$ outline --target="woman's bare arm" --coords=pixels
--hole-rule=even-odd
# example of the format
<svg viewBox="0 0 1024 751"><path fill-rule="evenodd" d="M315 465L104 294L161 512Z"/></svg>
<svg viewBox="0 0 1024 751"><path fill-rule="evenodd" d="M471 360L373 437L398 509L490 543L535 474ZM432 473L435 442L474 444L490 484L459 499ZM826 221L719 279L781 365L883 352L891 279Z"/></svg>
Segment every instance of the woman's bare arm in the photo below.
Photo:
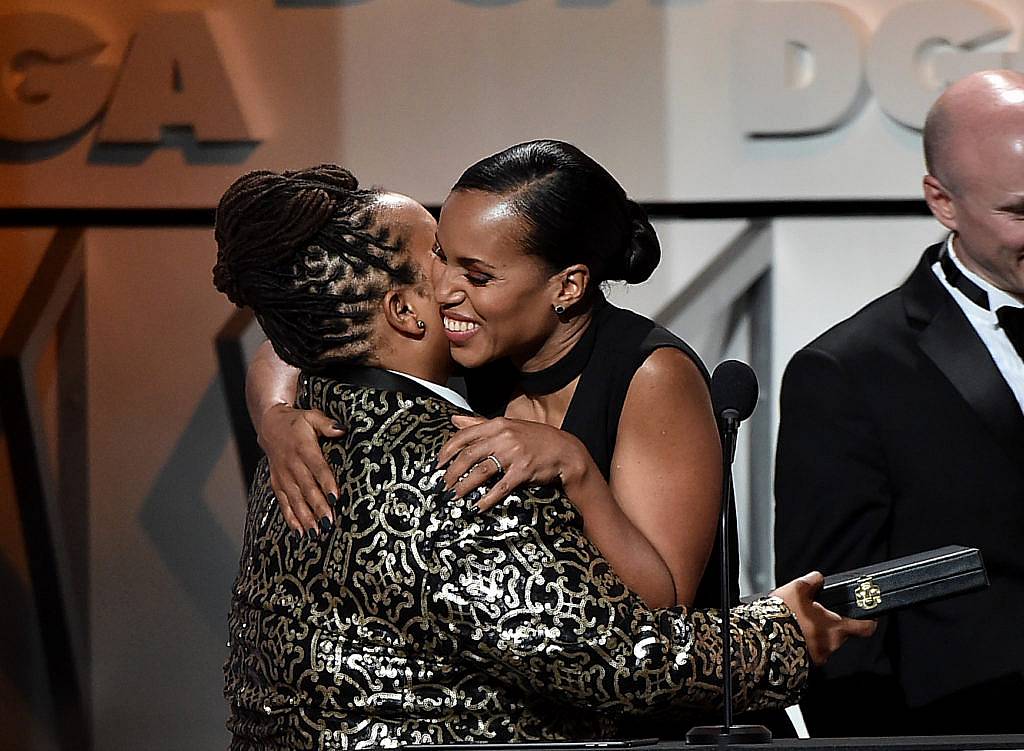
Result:
<svg viewBox="0 0 1024 751"><path fill-rule="evenodd" d="M721 444L706 383L696 365L683 353L673 348L661 348L650 355L632 379L620 420L610 475L610 488L625 514L658 552L672 573L677 603L691 605L713 547L720 507L722 463Z"/></svg>
<svg viewBox="0 0 1024 751"><path fill-rule="evenodd" d="M721 449L707 386L695 365L681 351L665 348L652 353L633 377L621 416L608 484L580 440L550 425L515 419L454 418L460 432L446 443L439 454L439 464L447 466L446 479L461 497L497 475L497 466L488 456L494 455L504 472L477 504L484 512L522 485L559 482L583 516L586 534L608 560L622 581L652 606L691 605L713 544L720 501Z"/></svg>
<svg viewBox="0 0 1024 751"><path fill-rule="evenodd" d="M285 363L278 357L269 340L265 340L258 348L248 369L246 380L246 404L254 427L259 434L264 415L272 408L281 405L290 407L294 405L297 389L299 370Z"/></svg>
<svg viewBox="0 0 1024 751"><path fill-rule="evenodd" d="M507 418L485 419L480 417L458 416L452 419L460 430L439 452L439 465L447 464L446 481L455 491L456 497L462 497L495 477L498 463L505 472L477 502L478 511L485 512L521 486L560 483L566 495L580 509L586 535L608 561L621 580L651 607L667 607L676 603L676 595L671 571L659 552L625 513L586 448L576 436L547 424L526 420Z"/></svg>
<svg viewBox="0 0 1024 751"><path fill-rule="evenodd" d="M345 431L318 410L302 410L294 407L299 370L281 361L268 340L258 350L249 368L246 383L246 402L261 447L267 455L271 473L271 483L288 526L300 533L315 534L327 524L334 524L334 514L328 499L338 497L336 481L320 450L319 437L341 437Z"/></svg>

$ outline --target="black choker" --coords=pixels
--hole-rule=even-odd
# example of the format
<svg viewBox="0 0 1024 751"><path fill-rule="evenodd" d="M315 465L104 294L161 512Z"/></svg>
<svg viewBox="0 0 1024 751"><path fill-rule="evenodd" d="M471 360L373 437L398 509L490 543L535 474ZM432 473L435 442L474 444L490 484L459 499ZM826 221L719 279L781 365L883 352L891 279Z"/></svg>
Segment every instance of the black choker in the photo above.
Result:
<svg viewBox="0 0 1024 751"><path fill-rule="evenodd" d="M518 372L518 384L524 393L537 396L554 393L565 387L581 374L590 359L594 346L597 328L596 321L592 318L580 339L565 356L552 365L539 371L531 372Z"/></svg>

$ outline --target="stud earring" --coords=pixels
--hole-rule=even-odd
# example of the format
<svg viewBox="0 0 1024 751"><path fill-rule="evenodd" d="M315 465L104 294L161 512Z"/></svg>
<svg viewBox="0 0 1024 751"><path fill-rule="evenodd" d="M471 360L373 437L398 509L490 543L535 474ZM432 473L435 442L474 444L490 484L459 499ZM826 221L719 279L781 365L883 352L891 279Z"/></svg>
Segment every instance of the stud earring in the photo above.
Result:
<svg viewBox="0 0 1024 751"><path fill-rule="evenodd" d="M554 311L557 315L561 315L565 313L565 307L561 305L553 305Z"/></svg>
<svg viewBox="0 0 1024 751"><path fill-rule="evenodd" d="M425 322L422 320L417 320L416 323L417 328L421 330L425 330L426 326Z"/></svg>

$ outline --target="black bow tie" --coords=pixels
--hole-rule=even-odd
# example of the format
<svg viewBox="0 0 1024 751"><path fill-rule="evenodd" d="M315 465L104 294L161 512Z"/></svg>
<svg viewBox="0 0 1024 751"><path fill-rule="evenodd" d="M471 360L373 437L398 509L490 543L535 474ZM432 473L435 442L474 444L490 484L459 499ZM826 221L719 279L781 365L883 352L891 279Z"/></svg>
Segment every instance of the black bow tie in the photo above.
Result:
<svg viewBox="0 0 1024 751"><path fill-rule="evenodd" d="M975 283L966 277L956 265L947 251L945 248L938 261L949 284L961 292L973 303L986 310L990 310L988 293ZM1001 328L1019 355L1024 359L1024 307L1002 306L996 312L997 319Z"/></svg>
<svg viewBox="0 0 1024 751"><path fill-rule="evenodd" d="M1019 355L1024 359L1024 307L1003 306L996 310L997 318L1001 327Z"/></svg>

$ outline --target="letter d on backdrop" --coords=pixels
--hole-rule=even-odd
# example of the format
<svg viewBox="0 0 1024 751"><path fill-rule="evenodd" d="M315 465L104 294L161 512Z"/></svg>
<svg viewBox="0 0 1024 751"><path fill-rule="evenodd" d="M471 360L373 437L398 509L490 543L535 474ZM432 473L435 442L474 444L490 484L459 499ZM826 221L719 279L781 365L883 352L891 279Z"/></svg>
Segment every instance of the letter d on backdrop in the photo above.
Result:
<svg viewBox="0 0 1024 751"><path fill-rule="evenodd" d="M752 1L739 5L739 26L735 35L734 59L738 67L733 78L740 126L746 135L759 136L809 134L831 130L840 125L854 113L864 92L862 61L867 31L860 19L841 6L827 2L766 2Z"/></svg>

